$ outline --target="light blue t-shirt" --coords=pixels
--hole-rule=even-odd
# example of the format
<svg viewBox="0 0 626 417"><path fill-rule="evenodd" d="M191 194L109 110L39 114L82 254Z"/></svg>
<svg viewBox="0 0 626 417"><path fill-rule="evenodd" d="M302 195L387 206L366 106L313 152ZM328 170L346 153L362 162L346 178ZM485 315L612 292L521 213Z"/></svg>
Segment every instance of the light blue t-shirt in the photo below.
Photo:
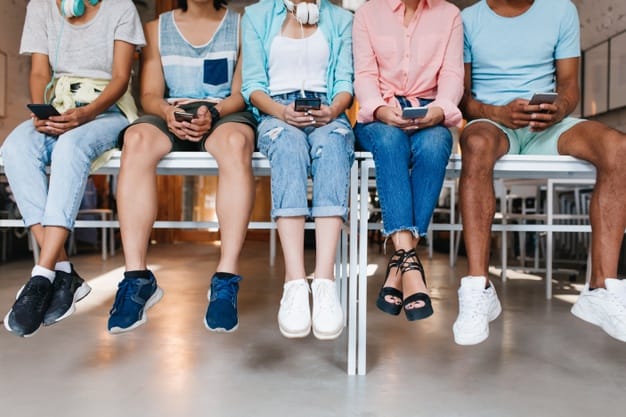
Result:
<svg viewBox="0 0 626 417"><path fill-rule="evenodd" d="M555 60L580 56L580 40L578 15L575 7L570 0L535 0L532 6L522 15L511 18L499 16L488 6L486 0L482 1L463 10L462 15L464 27L464 62L471 63L472 73L472 94L477 100L488 104L503 105L517 98L529 99L534 92L551 92L555 90Z"/></svg>

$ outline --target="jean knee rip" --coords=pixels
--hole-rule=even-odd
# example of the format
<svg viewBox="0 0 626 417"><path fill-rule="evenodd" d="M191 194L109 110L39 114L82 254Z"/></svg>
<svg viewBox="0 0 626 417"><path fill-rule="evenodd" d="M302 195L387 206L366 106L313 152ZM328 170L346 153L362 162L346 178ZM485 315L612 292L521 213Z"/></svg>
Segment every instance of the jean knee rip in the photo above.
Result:
<svg viewBox="0 0 626 417"><path fill-rule="evenodd" d="M338 127L340 128L336 128L332 133L336 133L345 137L347 135L350 133L350 130L346 128Z"/></svg>
<svg viewBox="0 0 626 417"><path fill-rule="evenodd" d="M282 127L277 127L270 130L265 134L269 139L273 141L276 140L283 131L285 129Z"/></svg>

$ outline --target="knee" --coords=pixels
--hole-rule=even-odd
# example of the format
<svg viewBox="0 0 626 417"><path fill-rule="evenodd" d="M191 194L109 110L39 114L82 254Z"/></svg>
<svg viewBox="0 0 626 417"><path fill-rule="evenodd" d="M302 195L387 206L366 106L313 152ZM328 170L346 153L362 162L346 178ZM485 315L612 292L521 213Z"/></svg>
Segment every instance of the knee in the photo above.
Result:
<svg viewBox="0 0 626 417"><path fill-rule="evenodd" d="M489 158L490 155L495 155L497 151L497 143L492 137L477 129L472 129L472 127L468 127L461 136L459 142L464 161L467 160L472 160L478 162L491 163L489 162L496 159L494 158Z"/></svg>
<svg viewBox="0 0 626 417"><path fill-rule="evenodd" d="M624 160L626 160L626 134L612 130L606 136L603 140L605 144L604 149L604 154L601 162L605 169L612 170L623 171L624 167Z"/></svg>
<svg viewBox="0 0 626 417"><path fill-rule="evenodd" d="M245 133L240 131L232 131L225 135L216 139L216 144L217 144L215 157L218 158L228 164L235 165L240 167L245 166L250 166L253 152L254 150L253 140Z"/></svg>
<svg viewBox="0 0 626 417"><path fill-rule="evenodd" d="M164 150L163 148L156 145L154 136L141 127L142 125L130 126L125 132L123 140L123 146L121 156L121 160L122 164L131 162L143 161L157 163L168 151L166 146Z"/></svg>

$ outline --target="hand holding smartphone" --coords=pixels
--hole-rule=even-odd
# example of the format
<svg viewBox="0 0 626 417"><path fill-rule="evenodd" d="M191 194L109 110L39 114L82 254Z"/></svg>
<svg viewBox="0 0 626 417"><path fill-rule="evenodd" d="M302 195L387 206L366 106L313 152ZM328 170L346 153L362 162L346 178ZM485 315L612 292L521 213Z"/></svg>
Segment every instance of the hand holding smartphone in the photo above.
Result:
<svg viewBox="0 0 626 417"><path fill-rule="evenodd" d="M175 111L174 113L175 119L176 121L181 122L188 121L186 122L191 122L192 120L195 116L194 114L182 111Z"/></svg>
<svg viewBox="0 0 626 417"><path fill-rule="evenodd" d="M32 113L39 119L43 120L47 119L51 116L58 116L61 114L50 104L27 104L27 106Z"/></svg>
<svg viewBox="0 0 626 417"><path fill-rule="evenodd" d="M402 118L407 119L412 119L421 118L425 117L428 111L428 107L405 107L402 111Z"/></svg>
<svg viewBox="0 0 626 417"><path fill-rule="evenodd" d="M547 93L534 93L530 100L528 104L531 105L549 104L553 104L556 100L558 96L558 94L553 92L549 92Z"/></svg>
<svg viewBox="0 0 626 417"><path fill-rule="evenodd" d="M321 107L321 98L296 98L294 106L295 111L301 112L305 112L309 110L319 110Z"/></svg>

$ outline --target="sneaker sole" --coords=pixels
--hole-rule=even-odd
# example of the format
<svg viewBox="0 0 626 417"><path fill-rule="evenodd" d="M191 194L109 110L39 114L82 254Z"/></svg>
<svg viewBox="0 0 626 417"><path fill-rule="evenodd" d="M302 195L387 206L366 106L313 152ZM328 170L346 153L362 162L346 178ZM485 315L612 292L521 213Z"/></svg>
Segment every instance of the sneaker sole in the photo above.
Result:
<svg viewBox="0 0 626 417"><path fill-rule="evenodd" d="M453 327L454 340L456 344L465 346L474 345L481 343L487 339L489 335L489 326L487 326L486 332L468 335L464 334L458 336ZM498 318L502 310L500 302L497 307L488 318L489 323L493 321Z"/></svg>
<svg viewBox="0 0 626 417"><path fill-rule="evenodd" d="M339 330L333 333L327 333L316 331L315 327L314 329L313 327L313 333L315 337L319 340L332 340L336 339L340 336L343 331L343 325Z"/></svg>
<svg viewBox="0 0 626 417"><path fill-rule="evenodd" d="M118 334L131 331L147 322L147 310L160 301L163 296L163 292L161 288L157 286L155 292L147 301L144 308L141 319L137 321L132 325L127 328L113 327L107 331L111 334Z"/></svg>
<svg viewBox="0 0 626 417"><path fill-rule="evenodd" d="M572 307L570 311L574 316L584 321L599 327L606 333L610 336L622 342L626 342L626 335L619 335L612 327L606 326L596 320L592 319L593 315L589 311L589 310L577 302Z"/></svg>
<svg viewBox="0 0 626 417"><path fill-rule="evenodd" d="M66 312L61 316L50 322L46 322L44 319L43 325L48 326L52 325L68 317L74 313L76 309L75 304L87 296L91 292L91 288L86 282L82 282L84 283L75 291L72 303Z"/></svg>
<svg viewBox="0 0 626 417"><path fill-rule="evenodd" d="M3 320L4 326L8 331L17 336L27 338L33 336L41 327L41 325L36 329L32 332L28 334L21 334L17 333L10 327L9 322L9 317L13 310L11 309L6 315Z"/></svg>
<svg viewBox="0 0 626 417"><path fill-rule="evenodd" d="M237 330L238 328L239 323L237 323L234 327L230 329L222 328L211 328L206 322L206 320L203 320L204 325L206 329L212 332L219 333L231 333Z"/></svg>
<svg viewBox="0 0 626 417"><path fill-rule="evenodd" d="M311 326L304 330L299 332L291 332L284 329L279 325L279 329L282 335L287 338L303 338L309 335L311 331Z"/></svg>
<svg viewBox="0 0 626 417"><path fill-rule="evenodd" d="M4 318L3 323L5 328L10 332L15 335L19 337L23 337L25 338L33 336L41 327L41 325L31 333L22 335L22 334L17 333L10 327L9 322L9 317L13 310L11 308ZM19 297L25 286L24 284L19 290L16 295L15 299L17 300Z"/></svg>

